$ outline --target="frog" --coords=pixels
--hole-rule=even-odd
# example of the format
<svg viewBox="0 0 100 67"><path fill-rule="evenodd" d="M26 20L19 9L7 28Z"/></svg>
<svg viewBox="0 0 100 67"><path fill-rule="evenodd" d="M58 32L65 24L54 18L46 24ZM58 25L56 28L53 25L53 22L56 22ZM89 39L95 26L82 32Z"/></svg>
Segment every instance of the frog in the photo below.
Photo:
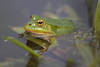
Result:
<svg viewBox="0 0 100 67"><path fill-rule="evenodd" d="M30 21L25 24L24 27L25 31L30 32L34 34L38 34L38 37L40 34L40 37L48 36L47 37L53 36L57 36L65 33L65 34L70 32L75 28L75 24L71 21L73 20L63 19L58 20L60 19L54 19L48 18L40 17L37 15L33 15L30 17Z"/></svg>
<svg viewBox="0 0 100 67"><path fill-rule="evenodd" d="M31 45L31 47L34 46L30 44L33 44L34 40L36 40L34 44L36 44L38 45L43 48L41 51L42 54L43 52L47 51L48 47L56 41L55 37L56 35L56 34L53 30L53 29L50 24L45 23L48 22L43 18L36 15L32 15L30 18L30 21L25 24L24 27L25 32L24 33L24 37L26 34L26 37L31 37L31 41L29 40L27 40L27 45ZM37 44L37 42L42 42L40 43ZM39 47L38 48L39 50Z"/></svg>
<svg viewBox="0 0 100 67"><path fill-rule="evenodd" d="M24 25L24 29L26 33L32 33L34 37L39 37L44 38L48 40L48 37L51 37L56 35L56 33L52 30L54 30L50 24L47 24L47 21L43 18L36 15L32 15L30 18L30 21L28 22Z"/></svg>
<svg viewBox="0 0 100 67"><path fill-rule="evenodd" d="M46 17L42 17L37 15L33 15L29 18L31 19L26 23L25 22L24 29L24 33L21 33L21 37L22 35L26 37L27 41L27 44L30 45L30 49L32 46L32 44L35 44L39 46L38 48L40 48L41 46L41 49L42 47L41 52L44 52L48 50L48 47L56 43L56 38L63 35L67 34L71 32L75 29L75 23L71 20L66 18L58 19L54 19Z"/></svg>

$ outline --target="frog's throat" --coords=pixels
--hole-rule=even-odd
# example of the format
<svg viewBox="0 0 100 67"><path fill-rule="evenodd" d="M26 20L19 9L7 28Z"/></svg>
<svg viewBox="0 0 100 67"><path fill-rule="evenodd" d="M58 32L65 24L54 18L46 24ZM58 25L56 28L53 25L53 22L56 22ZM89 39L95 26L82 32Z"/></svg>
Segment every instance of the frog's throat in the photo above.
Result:
<svg viewBox="0 0 100 67"><path fill-rule="evenodd" d="M53 32L49 31L37 30L29 29L25 27L23 28L28 32L30 32L36 34L49 36L54 36L57 35Z"/></svg>

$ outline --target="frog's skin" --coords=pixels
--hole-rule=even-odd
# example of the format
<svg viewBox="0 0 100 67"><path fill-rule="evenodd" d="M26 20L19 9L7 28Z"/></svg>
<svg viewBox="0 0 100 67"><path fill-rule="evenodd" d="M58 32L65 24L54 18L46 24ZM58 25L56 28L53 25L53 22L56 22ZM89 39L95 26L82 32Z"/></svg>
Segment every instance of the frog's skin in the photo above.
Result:
<svg viewBox="0 0 100 67"><path fill-rule="evenodd" d="M32 15L29 22L25 24L24 28L26 32L30 32L34 34L35 35L37 35L37 37L41 37L50 36L55 36L56 34L53 30L51 26L49 24L48 25L44 19L38 16Z"/></svg>
<svg viewBox="0 0 100 67"><path fill-rule="evenodd" d="M30 18L30 21L26 23L24 27L25 31L25 33L24 34L28 36L33 37L33 38L33 40L38 38L43 39L40 41L42 42L42 40L43 40L47 41L51 44L52 44L56 41L55 38L57 36L61 34L64 34L72 31L74 28L75 27L72 21L67 19L59 19L61 20L57 19L53 19L40 17L36 15L32 15ZM46 51L48 47L48 46L41 44L37 44L44 48L43 51ZM35 39L34 37L36 37Z"/></svg>
<svg viewBox="0 0 100 67"><path fill-rule="evenodd" d="M24 27L25 31L33 33L35 36L35 34L41 37L46 36L57 36L57 35L69 33L71 30L72 32L75 27L75 25L71 20L65 19L59 19L61 20L57 19L53 19L40 17L36 15L32 15L29 22L26 23Z"/></svg>

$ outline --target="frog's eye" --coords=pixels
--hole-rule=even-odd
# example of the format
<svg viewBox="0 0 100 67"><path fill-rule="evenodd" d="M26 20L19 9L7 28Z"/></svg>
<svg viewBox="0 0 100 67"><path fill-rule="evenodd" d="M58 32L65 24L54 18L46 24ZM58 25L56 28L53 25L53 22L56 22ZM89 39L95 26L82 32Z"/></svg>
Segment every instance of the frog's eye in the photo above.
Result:
<svg viewBox="0 0 100 67"><path fill-rule="evenodd" d="M39 21L41 22L36 22L39 24L43 24L43 22Z"/></svg>
<svg viewBox="0 0 100 67"><path fill-rule="evenodd" d="M41 27L42 25L43 27L44 21L42 20L38 20L37 23L37 25Z"/></svg>

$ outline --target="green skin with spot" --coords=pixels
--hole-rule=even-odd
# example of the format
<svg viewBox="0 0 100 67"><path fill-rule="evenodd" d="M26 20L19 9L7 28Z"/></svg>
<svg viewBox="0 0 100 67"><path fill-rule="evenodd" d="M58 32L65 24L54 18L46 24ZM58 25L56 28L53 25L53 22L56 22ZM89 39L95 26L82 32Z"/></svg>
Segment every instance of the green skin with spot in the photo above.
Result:
<svg viewBox="0 0 100 67"><path fill-rule="evenodd" d="M40 17L36 15L32 15L30 18L30 21L26 23L24 27L25 31L25 33L27 36L36 37L42 38L42 39L47 41L52 44L56 41L55 37L59 35L62 35L66 33L66 34L74 30L75 26L73 22L71 20L65 19L67 20L63 19L59 20L60 19L52 19ZM46 51L48 47L48 46L43 45L45 46L42 45L44 44L38 44L45 49L42 50L45 51Z"/></svg>

